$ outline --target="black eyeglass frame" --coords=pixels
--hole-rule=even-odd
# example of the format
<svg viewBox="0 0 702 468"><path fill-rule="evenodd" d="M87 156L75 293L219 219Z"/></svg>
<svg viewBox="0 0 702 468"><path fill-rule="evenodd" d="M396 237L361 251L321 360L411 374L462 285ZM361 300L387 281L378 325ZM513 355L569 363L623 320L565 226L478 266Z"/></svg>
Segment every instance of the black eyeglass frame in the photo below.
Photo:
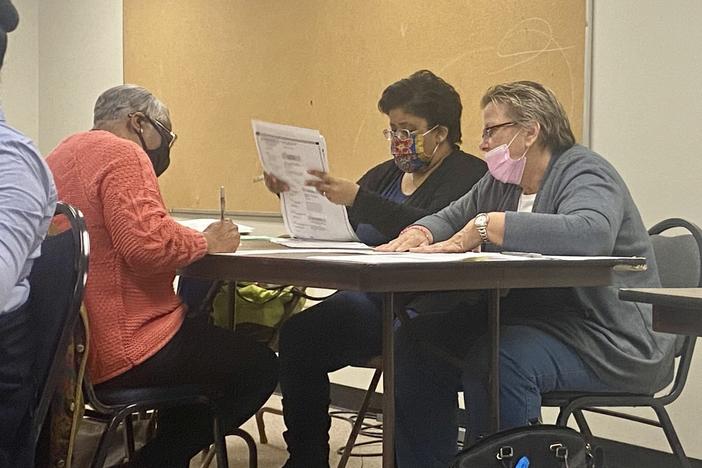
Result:
<svg viewBox="0 0 702 468"><path fill-rule="evenodd" d="M164 132L158 132L164 135L170 136L170 140L168 142L168 147L171 148L177 139L177 134L171 130L170 130L162 123L158 120L152 118L145 115L146 118L156 127L160 128Z"/></svg>
<svg viewBox="0 0 702 468"><path fill-rule="evenodd" d="M484 128L482 132L482 140L486 140L492 137L492 132L497 129L505 127L512 126L517 124L517 122L511 121L510 121L498 124L487 127Z"/></svg>
<svg viewBox="0 0 702 468"><path fill-rule="evenodd" d="M146 113L142 111L134 112L128 114L129 119L130 118L137 113L142 114L162 136L170 137L168 144L169 149L172 147L177 139L177 134L171 130L166 127L163 123L156 119L149 117Z"/></svg>

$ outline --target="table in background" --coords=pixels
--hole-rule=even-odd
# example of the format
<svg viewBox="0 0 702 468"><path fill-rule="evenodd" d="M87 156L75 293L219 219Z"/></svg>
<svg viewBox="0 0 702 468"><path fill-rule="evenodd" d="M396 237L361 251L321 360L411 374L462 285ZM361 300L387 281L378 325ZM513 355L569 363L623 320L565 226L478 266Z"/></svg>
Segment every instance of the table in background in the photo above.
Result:
<svg viewBox="0 0 702 468"><path fill-rule="evenodd" d="M585 260L553 260L545 258L535 258L527 260L489 260L435 263L419 263L374 264L326 261L309 257L321 254L300 253L291 248L289 253L261 254L241 256L231 255L209 255L182 269L181 275L213 280L240 281L255 281L278 284L294 284L299 286L378 293L383 293L383 384L384 388L383 407L383 468L394 467L395 407L393 322L399 302L396 295L407 292L460 290L486 290L488 298L488 332L490 353L490 400L491 430L499 431L499 355L500 291L509 288L530 288L588 286L600 286L612 284L614 268L637 270L646 267L644 258L596 258ZM280 249L280 246L258 241L249 241L242 244L243 249Z"/></svg>
<svg viewBox="0 0 702 468"><path fill-rule="evenodd" d="M620 290L619 297L623 300L638 302L649 303L653 305L653 329L657 331L685 335L693 335L702 336L702 288L633 288Z"/></svg>

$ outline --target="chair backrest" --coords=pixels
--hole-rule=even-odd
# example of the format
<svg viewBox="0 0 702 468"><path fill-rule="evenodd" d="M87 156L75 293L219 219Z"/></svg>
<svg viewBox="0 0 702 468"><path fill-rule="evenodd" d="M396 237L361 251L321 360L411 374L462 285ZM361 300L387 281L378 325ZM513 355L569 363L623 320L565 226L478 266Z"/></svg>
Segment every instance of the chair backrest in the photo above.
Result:
<svg viewBox="0 0 702 468"><path fill-rule="evenodd" d="M661 286L667 288L702 287L702 230L695 224L680 218L671 218L660 222L649 229L656 259ZM665 405L676 399L682 391L687 378L696 341L696 336L686 336L680 335L676 343L676 356L680 357L675 376L674 384L669 393L662 398ZM664 232L674 229L688 231L684 234L672 235L663 235Z"/></svg>
<svg viewBox="0 0 702 468"><path fill-rule="evenodd" d="M66 218L70 229L59 234L47 237L42 243L40 256L35 260L29 277L30 289L28 308L32 322L37 348L37 355L33 373L36 384L37 392L32 422L33 443L37 442L54 393L58 385L71 336L78 320L87 274L89 250L89 242L82 214L72 206L59 202L55 214Z"/></svg>
<svg viewBox="0 0 702 468"><path fill-rule="evenodd" d="M702 230L694 224L682 219L675 218L662 221L649 229L654 250L662 287L669 288L694 287L702 287ZM662 235L662 233L675 228L681 228L687 231L686 234L671 236Z"/></svg>

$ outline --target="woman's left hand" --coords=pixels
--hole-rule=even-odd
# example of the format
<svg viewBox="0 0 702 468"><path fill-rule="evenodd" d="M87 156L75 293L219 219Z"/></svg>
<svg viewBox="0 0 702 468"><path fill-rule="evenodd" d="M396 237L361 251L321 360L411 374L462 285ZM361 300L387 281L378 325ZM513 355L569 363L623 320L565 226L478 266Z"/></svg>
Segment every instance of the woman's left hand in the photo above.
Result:
<svg viewBox="0 0 702 468"><path fill-rule="evenodd" d="M341 205L352 206L360 187L354 182L344 179L333 177L324 171L309 170L308 173L318 178L313 180L306 181L306 185L315 187L315 189L333 203Z"/></svg>
<svg viewBox="0 0 702 468"><path fill-rule="evenodd" d="M411 248L409 252L434 253L444 252L451 253L462 253L474 250L479 244L479 240L476 242L473 235L464 227L450 238L446 240L429 245L420 247Z"/></svg>

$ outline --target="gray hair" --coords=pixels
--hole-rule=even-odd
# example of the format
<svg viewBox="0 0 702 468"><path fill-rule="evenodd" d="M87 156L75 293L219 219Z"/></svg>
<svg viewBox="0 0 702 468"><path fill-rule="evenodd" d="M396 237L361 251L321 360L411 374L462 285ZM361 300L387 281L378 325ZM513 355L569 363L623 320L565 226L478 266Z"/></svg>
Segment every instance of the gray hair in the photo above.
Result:
<svg viewBox="0 0 702 468"><path fill-rule="evenodd" d="M130 84L124 84L108 89L99 96L94 107L94 126L97 128L107 122L121 119L135 112L142 112L148 117L155 119L171 129L171 123L168 108L149 91L142 87Z"/></svg>
<svg viewBox="0 0 702 468"><path fill-rule="evenodd" d="M575 139L566 113L563 107L551 90L538 83L530 81L518 81L510 83L500 84L489 88L481 100L481 108L485 108L489 103L506 105L508 114L513 121L520 125L524 125L530 122L538 122L541 128L538 138L539 142L554 153L559 153L569 148L575 144Z"/></svg>

